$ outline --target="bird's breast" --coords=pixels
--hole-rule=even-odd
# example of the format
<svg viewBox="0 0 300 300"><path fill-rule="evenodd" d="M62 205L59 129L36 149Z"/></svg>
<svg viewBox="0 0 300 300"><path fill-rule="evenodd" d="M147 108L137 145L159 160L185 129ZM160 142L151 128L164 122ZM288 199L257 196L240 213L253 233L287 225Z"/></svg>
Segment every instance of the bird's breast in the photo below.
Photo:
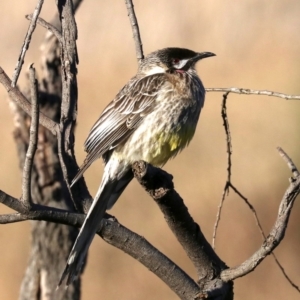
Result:
<svg viewBox="0 0 300 300"><path fill-rule="evenodd" d="M124 157L132 163L138 160L143 160L157 166L162 166L171 158L177 154L185 147L189 144L195 132L196 127L203 100L199 101L188 94L183 95L176 92L172 89L166 89L165 93L158 96L154 110L148 115L144 119L125 143L114 151L114 157L118 156L121 161Z"/></svg>

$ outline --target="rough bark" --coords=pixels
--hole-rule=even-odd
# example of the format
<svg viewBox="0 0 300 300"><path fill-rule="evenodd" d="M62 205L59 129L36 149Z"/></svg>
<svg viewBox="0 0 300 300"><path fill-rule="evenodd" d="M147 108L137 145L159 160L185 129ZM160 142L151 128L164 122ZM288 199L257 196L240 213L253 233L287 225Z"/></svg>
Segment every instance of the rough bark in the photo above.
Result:
<svg viewBox="0 0 300 300"><path fill-rule="evenodd" d="M56 291L57 284L69 253L78 233L77 229L73 227L45 221L32 222L31 239L31 250L29 256L28 264L22 284L19 299L80 299L80 279L71 285L66 289L60 289ZM38 149L35 156L32 174L31 194L33 202L36 203L64 209L73 210L73 205L63 178L58 156L57 138L44 127L39 126L38 143ZM42 46L42 56L43 78L40 86L39 101L41 109L44 113L52 119L58 122L60 118L61 90L60 59L59 46L57 40L49 34ZM15 127L14 136L18 151L20 163L20 167L22 170L29 140L29 135L30 117L19 108L14 105Z"/></svg>

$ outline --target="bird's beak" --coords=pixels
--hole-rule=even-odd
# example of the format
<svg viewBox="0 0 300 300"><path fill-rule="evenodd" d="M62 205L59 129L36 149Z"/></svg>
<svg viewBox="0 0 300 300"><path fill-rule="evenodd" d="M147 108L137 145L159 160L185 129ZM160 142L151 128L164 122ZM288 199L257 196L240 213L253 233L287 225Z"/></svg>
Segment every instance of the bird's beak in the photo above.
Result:
<svg viewBox="0 0 300 300"><path fill-rule="evenodd" d="M212 56L216 56L216 54L209 52L203 52L199 53L195 53L197 54L193 57L189 59L188 60L187 62L182 69L187 70L192 66L196 66L195 65L197 62L198 61L204 58L210 57Z"/></svg>
<svg viewBox="0 0 300 300"><path fill-rule="evenodd" d="M198 61L204 58L210 57L212 56L216 56L216 54L209 52L199 52L201 53L197 53L194 57L190 59L188 64L186 64L186 67L189 68L190 66L194 66Z"/></svg>
<svg viewBox="0 0 300 300"><path fill-rule="evenodd" d="M215 56L216 56L216 54L209 52L200 52L202 53L197 53L197 54L193 59L194 62L198 61L204 58Z"/></svg>

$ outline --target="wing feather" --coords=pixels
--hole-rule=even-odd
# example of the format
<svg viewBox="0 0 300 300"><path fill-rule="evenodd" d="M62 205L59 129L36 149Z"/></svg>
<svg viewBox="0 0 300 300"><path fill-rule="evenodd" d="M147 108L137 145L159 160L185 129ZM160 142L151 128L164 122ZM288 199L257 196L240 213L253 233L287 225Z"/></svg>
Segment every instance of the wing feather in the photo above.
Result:
<svg viewBox="0 0 300 300"><path fill-rule="evenodd" d="M104 110L97 121L92 128L84 144L85 150L88 154L84 162L79 171L73 180L72 185L80 178L85 171L94 161L102 156L108 151L113 149L128 139L129 137L139 125L145 117L147 115L153 111L156 97L165 81L167 75L163 73L160 73L141 78L133 77L122 89L115 98Z"/></svg>

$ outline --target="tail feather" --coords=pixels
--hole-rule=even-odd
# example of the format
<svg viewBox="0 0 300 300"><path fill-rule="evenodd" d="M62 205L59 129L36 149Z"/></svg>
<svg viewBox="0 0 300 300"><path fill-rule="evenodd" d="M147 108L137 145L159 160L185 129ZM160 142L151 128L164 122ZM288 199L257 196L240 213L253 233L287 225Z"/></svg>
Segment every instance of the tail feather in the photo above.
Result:
<svg viewBox="0 0 300 300"><path fill-rule="evenodd" d="M104 177L101 185L90 208L86 218L81 228L67 261L67 264L59 282L58 287L67 276L67 285L69 285L72 281L76 279L81 270L89 247L93 239L95 234L99 228L99 226L107 208L107 205L110 197L109 197L117 183L117 181L112 181Z"/></svg>
<svg viewBox="0 0 300 300"><path fill-rule="evenodd" d="M73 178L71 183L70 186L71 187L82 177L84 173L90 166L98 157L99 156L92 156L88 154L82 165L80 167L77 173L74 178Z"/></svg>
<svg viewBox="0 0 300 300"><path fill-rule="evenodd" d="M75 176L72 180L71 185L70 183L70 187L71 187L82 177L83 173L87 170L91 163L84 162L80 167L79 170Z"/></svg>
<svg viewBox="0 0 300 300"><path fill-rule="evenodd" d="M127 186L133 178L133 173L131 167L118 181L113 192L111 194L109 200L108 199L107 209L111 209L112 207L118 199Z"/></svg>
<svg viewBox="0 0 300 300"><path fill-rule="evenodd" d="M64 279L67 278L66 284L67 286L75 280L80 273L86 256L90 245L100 225L106 210L114 204L133 177L131 169L123 175L119 180L111 180L108 175L104 173L103 179L87 215L68 258L67 263L60 280L57 286L60 286Z"/></svg>

